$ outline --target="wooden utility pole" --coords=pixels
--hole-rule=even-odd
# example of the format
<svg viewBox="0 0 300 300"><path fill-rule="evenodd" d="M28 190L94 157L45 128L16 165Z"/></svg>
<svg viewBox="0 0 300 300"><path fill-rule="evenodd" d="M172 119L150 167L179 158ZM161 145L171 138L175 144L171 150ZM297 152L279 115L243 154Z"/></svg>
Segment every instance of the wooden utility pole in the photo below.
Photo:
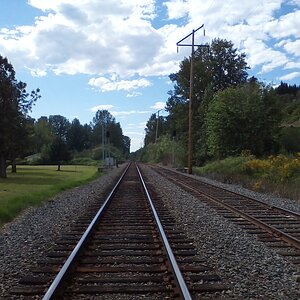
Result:
<svg viewBox="0 0 300 300"><path fill-rule="evenodd" d="M194 38L195 32L204 27L203 23L200 27L195 30L194 30L188 35L176 43L177 47L182 46L191 46L192 50L190 62L190 81L189 102L189 112L188 133L188 173L192 175L192 159L193 155L192 154L193 150L192 139L192 107L193 87L193 80L194 76L193 72L194 62L194 47L197 46L204 46L202 45L195 45L194 40ZM185 40L192 35L192 44L180 44Z"/></svg>
<svg viewBox="0 0 300 300"><path fill-rule="evenodd" d="M164 110L162 109L158 110L155 114L156 115L157 114L156 122L156 126L155 139L155 145L157 143L158 135L158 128L159 116L159 112Z"/></svg>

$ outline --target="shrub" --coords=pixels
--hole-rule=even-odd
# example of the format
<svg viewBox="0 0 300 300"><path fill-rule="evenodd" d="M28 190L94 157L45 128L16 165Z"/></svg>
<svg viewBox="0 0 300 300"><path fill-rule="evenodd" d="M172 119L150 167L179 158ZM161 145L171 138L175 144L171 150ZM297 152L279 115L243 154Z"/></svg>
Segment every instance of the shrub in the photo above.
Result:
<svg viewBox="0 0 300 300"><path fill-rule="evenodd" d="M251 175L255 175L269 180L272 182L286 182L292 178L300 174L300 157L298 153L295 157L289 157L281 154L277 156L270 156L266 159L253 159L249 161L244 163L243 168L244 173Z"/></svg>

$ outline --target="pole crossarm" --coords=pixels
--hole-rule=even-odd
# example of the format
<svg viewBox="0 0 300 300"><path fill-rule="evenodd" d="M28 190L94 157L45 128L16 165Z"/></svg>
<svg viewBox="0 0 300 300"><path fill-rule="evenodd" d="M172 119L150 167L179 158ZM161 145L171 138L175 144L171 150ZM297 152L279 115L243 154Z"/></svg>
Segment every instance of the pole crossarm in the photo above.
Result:
<svg viewBox="0 0 300 300"><path fill-rule="evenodd" d="M193 45L180 45L180 43L192 35L199 30L204 27L204 25L203 23L200 27L195 30L194 30L189 34L185 37L176 43L177 46L191 46ZM198 46L199 45L195 45L193 46Z"/></svg>

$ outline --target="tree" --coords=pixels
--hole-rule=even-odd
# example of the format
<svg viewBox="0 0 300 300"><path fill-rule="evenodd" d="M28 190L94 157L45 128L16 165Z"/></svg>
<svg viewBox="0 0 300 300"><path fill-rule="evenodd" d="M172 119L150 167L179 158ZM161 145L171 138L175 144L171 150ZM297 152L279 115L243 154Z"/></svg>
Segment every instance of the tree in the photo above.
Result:
<svg viewBox="0 0 300 300"><path fill-rule="evenodd" d="M31 154L32 154L33 149L33 145L32 141L33 133L34 119L21 115L20 114L18 122L15 125L15 133L13 137L12 137L10 149L8 158L10 159L12 167L12 173L16 173L17 172L16 165L16 160L17 156L25 156Z"/></svg>
<svg viewBox="0 0 300 300"><path fill-rule="evenodd" d="M232 42L220 39L214 39L210 47L199 48L195 51L194 60L194 76L193 99L192 105L193 117L192 123L193 125L193 148L194 156L199 162L203 161L207 151L205 147L207 135L205 131L204 117L206 113L208 102L212 100L214 94L231 86L237 86L247 81L247 64L245 60L245 53L239 54L233 46ZM169 130L176 130L177 134L177 138L187 145L188 117L188 106L190 75L190 59L186 58L181 62L179 71L175 74L171 74L170 78L174 83L174 90L169 92L170 96L167 101L166 108L169 113L168 122ZM201 150L198 146L201 145Z"/></svg>
<svg viewBox="0 0 300 300"><path fill-rule="evenodd" d="M237 86L246 82L247 80L248 74L246 70L249 68L245 60L247 54L243 53L239 54L236 48L233 48L233 42L221 39L216 39L211 43L209 68L212 75L212 79L213 87L214 91L224 90L228 87Z"/></svg>
<svg viewBox="0 0 300 300"><path fill-rule="evenodd" d="M51 125L49 122L47 117L43 116L38 119L34 124L34 134L33 139L34 149L35 153L39 153L42 151L43 145L44 147L51 144L54 138L54 134L53 134Z"/></svg>
<svg viewBox="0 0 300 300"><path fill-rule="evenodd" d="M53 142L50 146L49 153L48 153L50 161L56 163L58 166L57 171L60 171L61 169L61 164L63 161L67 161L70 160L71 156L66 142L59 136L56 136L53 141Z"/></svg>
<svg viewBox="0 0 300 300"><path fill-rule="evenodd" d="M67 140L67 135L70 125L70 123L66 117L59 115L50 115L49 118L49 122L51 126L53 134L58 137L65 141Z"/></svg>
<svg viewBox="0 0 300 300"><path fill-rule="evenodd" d="M254 83L255 84L247 84L237 87L231 87L217 93L212 101L209 105L205 120L208 134L207 141L209 154L216 158L223 158L227 156L240 154L242 150L249 150L256 155L260 155L271 152L276 146L277 133L279 128L280 114L278 107L277 99L273 91Z"/></svg>
<svg viewBox="0 0 300 300"><path fill-rule="evenodd" d="M98 110L93 120L93 135L94 145L105 143L105 144L109 144L115 147L122 152L126 146L124 143L122 129L119 122L117 124L115 118L106 110Z"/></svg>
<svg viewBox="0 0 300 300"><path fill-rule="evenodd" d="M39 89L31 92L30 94L26 92L26 83L17 81L15 77L15 72L13 66L8 62L7 58L3 58L0 54L0 178L6 178L6 160L9 156L14 159L16 154L16 144L19 143L26 135L20 137L21 140L16 140L16 135L19 130L23 128L21 123L27 116L32 106L37 99L40 98Z"/></svg>
<svg viewBox="0 0 300 300"><path fill-rule="evenodd" d="M145 133L145 137L144 142L145 146L146 146L151 143L154 143L155 141L156 125L157 123L156 114L152 114L146 124Z"/></svg>
<svg viewBox="0 0 300 300"><path fill-rule="evenodd" d="M108 133L110 136L109 130L108 126L111 124L115 124L115 118L106 110L98 110L95 115L93 119L93 139L94 145L101 144L102 142L106 143L106 137Z"/></svg>
<svg viewBox="0 0 300 300"><path fill-rule="evenodd" d="M123 136L123 153L127 159L127 157L128 157L130 153L131 139L127 136Z"/></svg>
<svg viewBox="0 0 300 300"><path fill-rule="evenodd" d="M156 113L154 115L153 113L146 124L145 135L145 137L144 142L145 146L151 143L155 143L159 137L166 133L166 121L164 116L157 116Z"/></svg>
<svg viewBox="0 0 300 300"><path fill-rule="evenodd" d="M67 141L69 146L71 150L82 151L87 143L85 131L84 127L80 124L80 121L76 118L75 118L70 125L67 132Z"/></svg>

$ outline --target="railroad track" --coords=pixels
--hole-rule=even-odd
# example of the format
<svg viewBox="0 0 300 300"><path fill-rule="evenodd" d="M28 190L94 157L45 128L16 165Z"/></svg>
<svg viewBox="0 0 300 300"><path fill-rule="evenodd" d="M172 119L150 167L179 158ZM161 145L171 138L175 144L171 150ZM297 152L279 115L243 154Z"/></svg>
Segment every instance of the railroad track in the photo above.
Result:
<svg viewBox="0 0 300 300"><path fill-rule="evenodd" d="M30 274L20 280L19 285L10 291L12 297L31 299L114 299L118 298L127 299L190 299L211 293L220 294L226 287L215 273L210 270L205 261L198 257L191 240L187 238L182 230L178 229L175 221L170 215L155 192L147 188L139 169L135 164L130 164L121 177L93 219L87 216L78 220L70 233L65 233L45 259L32 269Z"/></svg>
<svg viewBox="0 0 300 300"><path fill-rule="evenodd" d="M300 266L300 214L295 212L280 208L240 194L206 183L194 178L172 170L157 166L151 166L154 171L178 185L218 211L224 217L235 223L251 234L257 235L257 239L265 243L276 250L278 254L286 257L295 265Z"/></svg>

